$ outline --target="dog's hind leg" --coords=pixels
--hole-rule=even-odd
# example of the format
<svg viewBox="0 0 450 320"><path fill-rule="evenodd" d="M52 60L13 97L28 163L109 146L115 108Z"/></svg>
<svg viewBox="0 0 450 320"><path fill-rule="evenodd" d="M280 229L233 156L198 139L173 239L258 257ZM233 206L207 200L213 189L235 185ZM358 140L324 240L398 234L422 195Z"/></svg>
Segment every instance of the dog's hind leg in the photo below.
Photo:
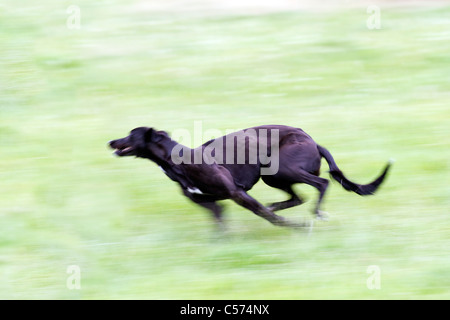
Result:
<svg viewBox="0 0 450 320"><path fill-rule="evenodd" d="M307 225L300 223L295 223L275 214L270 210L261 204L242 190L234 191L231 198L238 204L250 210L259 216L265 219L273 224L277 226L282 226L286 227L299 228L305 227Z"/></svg>
<svg viewBox="0 0 450 320"><path fill-rule="evenodd" d="M263 178L264 182L270 186L274 187L284 191L289 194L291 198L287 200L273 203L268 205L267 208L272 211L276 211L285 209L300 205L305 202L294 192L291 185L280 186L267 181Z"/></svg>
<svg viewBox="0 0 450 320"><path fill-rule="evenodd" d="M300 205L304 202L303 199L296 194L292 188L292 183L276 175L264 175L260 178L269 186L282 190L290 195L291 197L290 199L283 201L277 202L267 205L267 208L272 211L276 211L285 209Z"/></svg>
<svg viewBox="0 0 450 320"><path fill-rule="evenodd" d="M296 183L305 183L310 185L316 188L319 192L319 196L315 207L314 212L317 218L324 218L321 213L320 208L322 202L329 183L329 180L319 177L308 172L302 169L297 169L295 173L295 177L290 176L292 177Z"/></svg>

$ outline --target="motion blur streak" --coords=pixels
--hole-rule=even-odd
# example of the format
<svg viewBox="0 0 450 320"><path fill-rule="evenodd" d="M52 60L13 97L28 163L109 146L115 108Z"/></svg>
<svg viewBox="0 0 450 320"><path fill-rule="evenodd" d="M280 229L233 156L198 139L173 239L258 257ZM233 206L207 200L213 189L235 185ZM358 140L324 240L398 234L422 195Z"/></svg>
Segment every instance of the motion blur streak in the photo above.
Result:
<svg viewBox="0 0 450 320"><path fill-rule="evenodd" d="M450 8L447 1L286 1L216 0L167 1L121 0L97 1L1 0L0 9L0 299L118 299L122 298L171 299L350 299L449 298L450 164L449 126L450 112ZM329 222L315 221L309 231L297 232L273 227L244 209L227 201L225 234L214 234L214 222L207 212L182 197L174 184L152 163L129 158L116 161L104 143L137 126L159 127L171 133L201 120L205 130L241 129L263 124L282 124L302 128L331 152L341 170L358 183L372 180L388 157L397 159L388 180L374 197L360 198L331 183L323 209L329 212ZM258 182L250 194L269 203L286 200L285 195ZM314 200L281 213L289 219L309 219ZM306 185L296 185L296 191L306 200L316 199L317 191ZM370 266L376 266L377 274L366 272Z"/></svg>

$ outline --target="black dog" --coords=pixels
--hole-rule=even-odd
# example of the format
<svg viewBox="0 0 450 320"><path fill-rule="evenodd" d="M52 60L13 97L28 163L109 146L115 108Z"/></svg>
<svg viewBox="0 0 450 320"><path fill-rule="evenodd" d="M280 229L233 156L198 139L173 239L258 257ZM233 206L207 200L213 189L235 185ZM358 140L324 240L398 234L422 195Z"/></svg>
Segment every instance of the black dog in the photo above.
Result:
<svg viewBox="0 0 450 320"><path fill-rule="evenodd" d="M126 138L110 141L110 147L116 149L115 154L119 156L134 156L148 159L156 163L170 179L179 183L185 196L211 211L218 222L222 222L222 208L216 201L230 199L272 223L279 226L302 227L306 225L291 222L272 212L303 204L302 199L293 192L292 185L298 183L306 183L318 189L319 196L314 213L321 218L320 205L329 183L327 179L319 177L322 156L328 163L331 176L347 190L362 195L369 195L374 193L383 181L390 167L390 162L378 178L369 184L361 185L349 181L340 170L328 150L316 144L311 137L299 128L277 125L269 125L250 128L212 140L195 149L186 148L170 138L166 132L144 127L134 128ZM289 200L273 203L267 208L246 193L256 184L260 177L269 186L283 190L291 196Z"/></svg>

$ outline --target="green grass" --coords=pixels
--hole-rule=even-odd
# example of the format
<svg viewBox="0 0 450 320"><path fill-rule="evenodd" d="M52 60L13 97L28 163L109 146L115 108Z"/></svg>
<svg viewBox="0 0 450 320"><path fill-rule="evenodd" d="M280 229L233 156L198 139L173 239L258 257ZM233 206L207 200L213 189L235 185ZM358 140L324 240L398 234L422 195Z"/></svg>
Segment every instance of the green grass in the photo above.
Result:
<svg viewBox="0 0 450 320"><path fill-rule="evenodd" d="M0 298L5 299L376 299L450 299L449 135L450 103L450 8L382 8L382 30L367 30L365 8L318 12L293 12L258 15L224 13L208 15L137 10L137 1L81 1L81 30L69 30L66 25L68 2L28 1L19 7L15 1L5 0L0 7L0 257ZM203 129L239 129L261 124L285 124L303 128L319 143L327 147L350 180L369 182L389 158L397 159L392 172L376 196L363 198L345 191L336 183L331 184L323 208L331 213L329 222L315 222L312 231L297 232L275 227L229 201L225 202L228 233L218 237L209 213L189 202L156 166L142 159L115 159L105 144L111 139L125 136L129 130L142 124L171 132L182 127L194 133L194 121L202 121ZM311 201L280 213L292 219L308 219L317 195L311 187L298 185L296 189ZM260 183L250 193L264 203L285 199L285 195ZM81 272L81 290L69 290L66 285L68 265L79 265ZM366 284L370 264L381 268L381 289L369 290Z"/></svg>

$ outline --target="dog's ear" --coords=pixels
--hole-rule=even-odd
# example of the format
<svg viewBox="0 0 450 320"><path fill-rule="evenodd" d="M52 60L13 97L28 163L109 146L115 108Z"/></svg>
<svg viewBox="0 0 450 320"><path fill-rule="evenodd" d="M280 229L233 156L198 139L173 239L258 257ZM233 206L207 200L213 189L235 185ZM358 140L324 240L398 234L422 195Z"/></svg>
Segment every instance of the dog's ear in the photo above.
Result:
<svg viewBox="0 0 450 320"><path fill-rule="evenodd" d="M162 131L158 131L152 128L149 128L146 132L144 138L146 143L152 143L150 142L157 143L164 139L164 138L168 138L168 134L166 132Z"/></svg>
<svg viewBox="0 0 450 320"><path fill-rule="evenodd" d="M148 128L144 135L144 142L147 143L152 141L152 137L155 130L152 128Z"/></svg>

